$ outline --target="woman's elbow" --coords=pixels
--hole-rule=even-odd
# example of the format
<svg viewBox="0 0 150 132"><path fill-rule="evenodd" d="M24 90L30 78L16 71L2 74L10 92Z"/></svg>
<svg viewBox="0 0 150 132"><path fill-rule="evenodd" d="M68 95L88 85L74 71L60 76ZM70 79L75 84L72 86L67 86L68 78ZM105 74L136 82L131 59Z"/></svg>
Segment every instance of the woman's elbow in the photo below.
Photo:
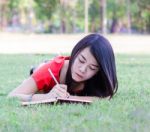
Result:
<svg viewBox="0 0 150 132"><path fill-rule="evenodd" d="M7 99L8 98L16 97L16 95L13 91L11 92L7 95Z"/></svg>

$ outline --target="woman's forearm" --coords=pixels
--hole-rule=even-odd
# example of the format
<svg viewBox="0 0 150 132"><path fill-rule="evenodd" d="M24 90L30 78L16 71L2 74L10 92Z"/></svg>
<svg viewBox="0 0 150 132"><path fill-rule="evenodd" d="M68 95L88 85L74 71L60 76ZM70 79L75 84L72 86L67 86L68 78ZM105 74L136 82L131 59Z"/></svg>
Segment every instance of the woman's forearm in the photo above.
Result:
<svg viewBox="0 0 150 132"><path fill-rule="evenodd" d="M43 100L50 99L50 95L49 97L48 94L34 94L31 99L30 101L39 101Z"/></svg>
<svg viewBox="0 0 150 132"><path fill-rule="evenodd" d="M27 94L9 94L8 97L11 98L13 97L14 99L14 97L17 98L22 101L38 101L48 99L51 97L47 96L47 94L32 94L34 95L30 94L29 95Z"/></svg>
<svg viewBox="0 0 150 132"><path fill-rule="evenodd" d="M21 94L12 94L12 93L8 95L8 98L17 98L22 101L29 101L29 100L32 96L33 95Z"/></svg>

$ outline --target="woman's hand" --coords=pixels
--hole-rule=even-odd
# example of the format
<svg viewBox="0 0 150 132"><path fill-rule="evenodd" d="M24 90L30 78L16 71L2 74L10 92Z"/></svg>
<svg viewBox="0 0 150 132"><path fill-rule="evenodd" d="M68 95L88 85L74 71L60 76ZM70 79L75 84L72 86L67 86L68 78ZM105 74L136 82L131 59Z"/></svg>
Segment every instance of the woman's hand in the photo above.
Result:
<svg viewBox="0 0 150 132"><path fill-rule="evenodd" d="M57 85L55 85L52 89L47 95L49 98L59 98L57 97L63 98L67 98L71 95L67 92L67 85L61 84Z"/></svg>

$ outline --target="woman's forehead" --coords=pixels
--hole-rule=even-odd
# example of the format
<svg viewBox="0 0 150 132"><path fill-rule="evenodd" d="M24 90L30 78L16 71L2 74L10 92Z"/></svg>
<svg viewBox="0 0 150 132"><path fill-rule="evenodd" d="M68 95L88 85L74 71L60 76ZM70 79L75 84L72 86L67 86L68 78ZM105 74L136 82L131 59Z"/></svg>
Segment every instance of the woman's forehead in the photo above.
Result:
<svg viewBox="0 0 150 132"><path fill-rule="evenodd" d="M98 64L95 58L91 52L89 47L88 47L84 49L79 53L79 56L83 57L83 58L92 63L98 65Z"/></svg>

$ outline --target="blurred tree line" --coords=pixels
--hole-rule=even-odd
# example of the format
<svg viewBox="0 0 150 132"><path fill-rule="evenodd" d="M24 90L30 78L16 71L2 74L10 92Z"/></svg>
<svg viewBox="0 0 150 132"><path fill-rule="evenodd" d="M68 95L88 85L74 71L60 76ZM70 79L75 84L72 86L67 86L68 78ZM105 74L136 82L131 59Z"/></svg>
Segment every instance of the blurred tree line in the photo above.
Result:
<svg viewBox="0 0 150 132"><path fill-rule="evenodd" d="M0 30L13 31L29 32L48 33L75 33L90 32L113 33L150 33L150 0L43 0L0 0Z"/></svg>

